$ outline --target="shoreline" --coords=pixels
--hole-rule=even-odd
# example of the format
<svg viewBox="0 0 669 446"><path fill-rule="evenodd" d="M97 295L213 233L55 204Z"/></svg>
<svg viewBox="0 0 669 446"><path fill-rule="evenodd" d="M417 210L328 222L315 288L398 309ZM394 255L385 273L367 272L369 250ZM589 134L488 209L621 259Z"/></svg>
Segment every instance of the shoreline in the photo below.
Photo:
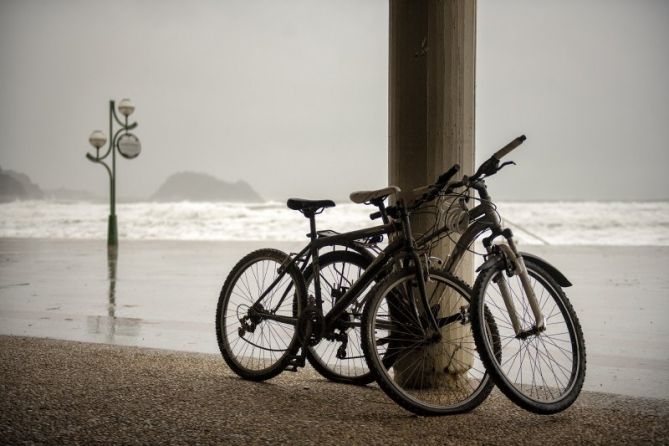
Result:
<svg viewBox="0 0 669 446"><path fill-rule="evenodd" d="M103 240L12 239L0 238L0 335L37 337L218 354L214 328L215 307L223 280L234 264L249 251L265 247L274 247L288 252L297 250L303 242L178 241L122 240L116 264L111 269ZM565 290L579 317L585 334L588 365L585 388L594 391L669 399L669 276L669 247L529 246L525 249L546 259L560 269L575 285Z"/></svg>
<svg viewBox="0 0 669 446"><path fill-rule="evenodd" d="M306 236L303 240L269 239L233 240L211 239L179 239L173 238L157 239L123 239L119 238L119 248L126 243L182 243L186 244L190 243L199 244L207 243L222 244L232 244L236 243L243 244L254 244L263 243L281 245L297 245L304 247L309 242ZM578 249L582 248L586 249L611 248L632 248L669 249L669 245L645 244L546 244L519 243L518 244L522 251L524 247L537 248L563 248L567 249L571 248ZM106 237L88 238L76 238L64 237L60 238L48 237L0 237L0 244L4 241L27 242L31 241L46 242L55 242L64 243L71 242L75 243L82 242L97 242L101 248L106 248Z"/></svg>

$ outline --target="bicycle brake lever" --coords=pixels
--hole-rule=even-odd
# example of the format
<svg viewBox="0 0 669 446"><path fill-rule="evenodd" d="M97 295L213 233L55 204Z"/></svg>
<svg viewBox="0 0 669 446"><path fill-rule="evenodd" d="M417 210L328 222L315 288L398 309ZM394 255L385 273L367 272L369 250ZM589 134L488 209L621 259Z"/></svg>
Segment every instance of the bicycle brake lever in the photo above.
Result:
<svg viewBox="0 0 669 446"><path fill-rule="evenodd" d="M495 170L497 171L501 170L504 167L508 165L515 165L517 164L513 161L507 161L498 166L499 167Z"/></svg>

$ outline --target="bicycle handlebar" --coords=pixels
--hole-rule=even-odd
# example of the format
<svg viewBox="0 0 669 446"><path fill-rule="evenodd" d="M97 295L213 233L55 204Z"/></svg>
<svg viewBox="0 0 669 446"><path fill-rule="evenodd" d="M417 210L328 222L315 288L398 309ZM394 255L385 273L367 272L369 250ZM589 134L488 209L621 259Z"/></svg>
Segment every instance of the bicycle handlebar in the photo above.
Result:
<svg viewBox="0 0 669 446"><path fill-rule="evenodd" d="M521 135L496 152L493 156L495 159L500 160L509 153L523 143L526 139L526 135Z"/></svg>
<svg viewBox="0 0 669 446"><path fill-rule="evenodd" d="M500 165L499 161L523 143L527 139L525 135L521 135L513 140L493 154L491 157L481 164L474 175L461 181L448 185L448 181L459 172L460 168L459 164L455 164L447 171L440 175L436 182L432 185L422 187L417 189L427 188L428 190L419 198L412 203L408 208L415 208L426 202L430 201L437 197L444 189L447 185L451 189L459 187L465 187L473 182L478 181L481 177L493 175L506 165L515 163L510 162ZM382 216L381 211L370 214L370 219L374 220ZM385 210L392 212L395 208L391 206Z"/></svg>
<svg viewBox="0 0 669 446"><path fill-rule="evenodd" d="M417 188L413 191L419 191L422 189L428 189L421 197L417 199L408 207L413 208L417 207L424 203L432 200L437 197L447 184L450 179L460 171L460 164L455 164L448 170L440 175L434 184ZM381 217L382 215L381 211L378 211L370 214L370 219L374 220ZM395 206L386 207L386 211L393 212Z"/></svg>
<svg viewBox="0 0 669 446"><path fill-rule="evenodd" d="M436 184L442 186L446 184L454 175L458 173L460 169L460 165L458 164L454 164L449 170L445 172L441 175L439 177L437 180Z"/></svg>
<svg viewBox="0 0 669 446"><path fill-rule="evenodd" d="M485 176L489 176L493 175L506 165L515 163L511 162L507 162L500 165L500 159L505 156L524 142L526 139L526 135L521 135L500 149L488 159L481 164L473 176L468 179L468 181L476 181Z"/></svg>

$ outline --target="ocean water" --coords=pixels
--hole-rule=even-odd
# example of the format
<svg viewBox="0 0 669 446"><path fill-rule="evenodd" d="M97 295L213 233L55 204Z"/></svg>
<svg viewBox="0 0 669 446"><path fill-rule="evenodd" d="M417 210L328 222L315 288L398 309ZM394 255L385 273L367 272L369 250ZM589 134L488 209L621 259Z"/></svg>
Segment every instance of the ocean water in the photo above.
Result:
<svg viewBox="0 0 669 446"><path fill-rule="evenodd" d="M584 245L669 246L669 202L498 202L498 211L506 223L513 229L517 239L523 244ZM287 209L284 203L205 203L183 202L164 203L141 202L116 205L120 239L161 240L291 241L304 240L309 227L307 221L300 213ZM46 201L15 202L0 204L0 237L76 239L105 239L109 207L104 203ZM379 224L368 219L374 207L344 203L326 211L317 218L317 228L346 231Z"/></svg>

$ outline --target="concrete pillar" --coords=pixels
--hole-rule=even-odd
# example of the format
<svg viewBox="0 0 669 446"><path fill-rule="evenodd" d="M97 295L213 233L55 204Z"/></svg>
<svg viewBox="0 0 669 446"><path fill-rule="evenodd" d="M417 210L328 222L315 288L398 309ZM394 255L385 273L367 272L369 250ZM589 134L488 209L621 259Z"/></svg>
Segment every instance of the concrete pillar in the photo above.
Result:
<svg viewBox="0 0 669 446"><path fill-rule="evenodd" d="M474 168L475 104L476 0L390 0L389 17L389 182L400 187L404 191L434 182L439 175L455 163L461 164L461 172L471 174ZM458 275L468 283L473 284L473 256L467 256L456 271ZM445 259L451 249L447 238L431 254ZM441 359L451 352L435 349L433 370L443 370ZM423 233L432 222L419 218L412 222L415 233ZM449 305L449 296L442 296L441 307L445 312ZM434 383L444 382L437 372Z"/></svg>
<svg viewBox="0 0 669 446"><path fill-rule="evenodd" d="M461 164L463 172L472 172L474 164L475 43L476 35L476 0L390 0L389 97L389 181L403 189L411 189L434 181L438 175L457 162Z"/></svg>

